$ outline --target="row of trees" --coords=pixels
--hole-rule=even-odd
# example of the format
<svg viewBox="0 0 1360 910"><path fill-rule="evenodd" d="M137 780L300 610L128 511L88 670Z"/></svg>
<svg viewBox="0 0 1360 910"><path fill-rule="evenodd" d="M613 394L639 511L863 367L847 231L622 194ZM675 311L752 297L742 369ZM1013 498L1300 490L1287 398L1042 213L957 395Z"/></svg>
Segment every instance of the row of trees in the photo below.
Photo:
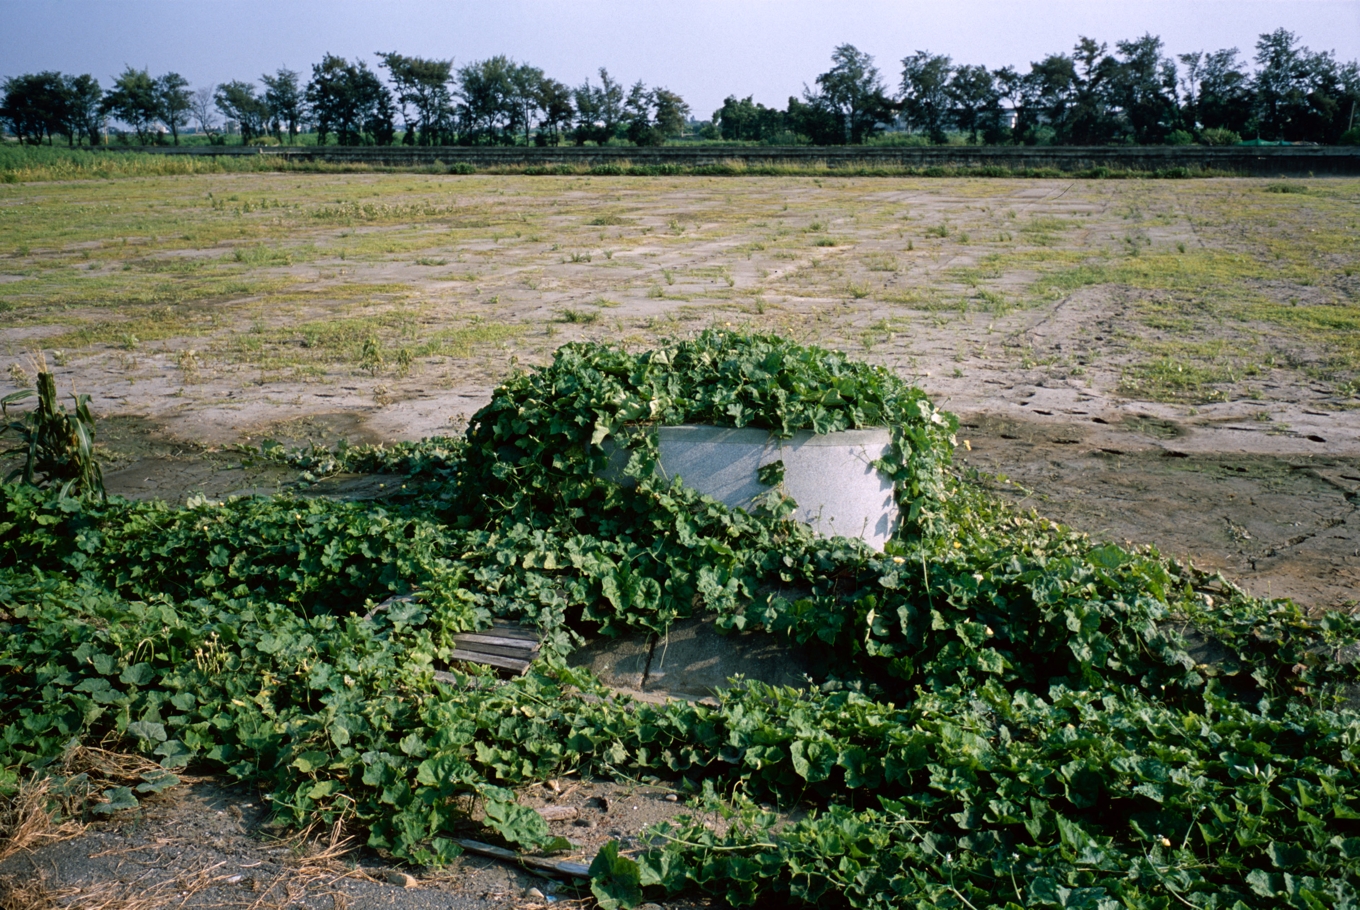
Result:
<svg viewBox="0 0 1360 910"><path fill-rule="evenodd" d="M49 71L6 79L3 85L4 97L0 105L0 115L10 132L22 142L37 144L46 138L50 143L55 135L64 135L72 146L85 139L92 145L98 144L106 118L112 115L124 120L141 136L148 136L148 126L160 119L173 127L184 123L178 111L187 101L184 79L173 73L154 81L143 72L129 70L116 80L113 88L106 94L92 75L69 76Z"/></svg>
<svg viewBox="0 0 1360 910"><path fill-rule="evenodd" d="M731 96L698 131L703 138L783 144L859 144L890 130L913 132L921 141L946 142L951 132L987 144L1229 143L1243 137L1324 143L1359 142L1360 67L1302 47L1294 33L1281 29L1259 37L1252 71L1235 48L1169 57L1155 35L1108 46L1083 36L1069 54L1051 54L1022 72L1010 66L994 70L922 51L903 58L897 91L887 88L872 57L847 44L835 49L831 67L782 110ZM536 67L500 56L454 68L453 61L378 53L385 79L364 63L327 54L304 83L300 73L283 68L255 83L238 80L191 92L187 80L173 72L157 77L128 66L105 93L94 77L45 72L4 79L0 119L19 140L97 144L108 118L123 124L145 145L167 132L174 143L189 122L221 142L218 115L236 126L244 143L268 135L291 142L303 129L312 128L323 145L333 137L341 145L406 143L420 145L605 143L615 139L656 146L683 133L691 110L679 95L664 88L625 87L601 68L598 82L569 87Z"/></svg>
<svg viewBox="0 0 1360 910"><path fill-rule="evenodd" d="M262 76L259 84L237 80L191 92L186 79L173 72L154 78L146 71L127 67L106 93L92 75L74 77L51 71L4 79L0 119L21 142L37 144L61 134L73 146L84 140L96 146L108 119L119 121L144 145L160 139L162 128L177 145L180 131L195 120L199 131L222 140L220 116L233 125L246 144L267 134L291 142L305 126L314 129L321 145L333 138L341 145L392 144L400 131L404 143L421 145L597 142L625 139L639 145L659 145L684 131L691 109L677 93L638 82L626 89L601 68L598 86L587 80L575 89L545 75L541 69L500 56L454 68L452 60L432 60L391 52L378 54L387 81L366 64L328 54L313 67L310 80L287 68Z"/></svg>
<svg viewBox="0 0 1360 910"><path fill-rule="evenodd" d="M1340 64L1331 53L1316 53L1301 45L1294 34L1283 29L1259 36L1252 73L1235 49L1179 55L1179 64L1165 53L1160 38L1151 35L1116 43L1113 54L1106 45L1083 36L1070 54L1051 54L1023 73L1010 66L991 71L980 65L955 65L950 57L921 51L902 59L899 91L890 93L871 57L848 44L837 47L829 70L782 111L731 95L714 115L710 135L729 140L787 142L801 136L816 144L861 143L891 127L903 127L939 144L954 130L973 142L1087 145L1182 142L1228 143L1246 135L1269 140L1333 143L1359 140L1357 109L1360 105L1360 69L1355 62Z"/></svg>

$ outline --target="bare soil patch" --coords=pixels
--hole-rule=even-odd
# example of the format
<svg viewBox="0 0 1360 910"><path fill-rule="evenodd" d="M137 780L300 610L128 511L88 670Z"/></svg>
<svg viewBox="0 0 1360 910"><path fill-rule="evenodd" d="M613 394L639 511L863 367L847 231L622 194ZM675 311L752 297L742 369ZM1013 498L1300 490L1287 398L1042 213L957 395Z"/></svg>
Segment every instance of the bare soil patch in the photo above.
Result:
<svg viewBox="0 0 1360 910"><path fill-rule="evenodd" d="M594 901L558 880L469 853L438 870L397 866L341 834L322 832L305 838L270 826L261 800L250 789L207 778L190 779L152 802L56 843L21 851L0 863L0 905L9 910L49 907L134 910L169 907L211 910L301 907L310 910L401 908L408 910L490 910L509 907L590 906ZM638 785L563 779L557 789L535 788L522 801L548 812L553 832L574 841L573 852L552 857L587 862L600 845L613 838L625 849L634 847L639 829L688 811L668 790ZM685 908L706 906L685 900L667 906Z"/></svg>

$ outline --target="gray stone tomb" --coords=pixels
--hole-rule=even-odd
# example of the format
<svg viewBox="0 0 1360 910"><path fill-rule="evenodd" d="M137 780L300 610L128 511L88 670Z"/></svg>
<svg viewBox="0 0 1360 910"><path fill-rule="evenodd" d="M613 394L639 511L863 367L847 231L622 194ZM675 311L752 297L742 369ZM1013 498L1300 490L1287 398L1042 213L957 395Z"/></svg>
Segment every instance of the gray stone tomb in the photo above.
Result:
<svg viewBox="0 0 1360 910"><path fill-rule="evenodd" d="M783 440L764 429L691 426L658 427L659 470L666 479L677 478L685 485L734 508L750 509L771 487L759 481L760 468L780 460L784 465L783 491L798 504L793 516L823 535L858 537L880 552L901 522L891 480L873 465L888 454L892 437L885 427L819 435L805 431ZM606 685L651 697L703 698L724 689L730 676L741 675L775 685L804 686L816 663L805 649L758 632L720 634L711 618L697 617L679 622L661 639L638 635L594 642L572 655L571 664L590 667ZM605 442L610 458L602 476L624 485L631 482L623 472L629 456L628 449Z"/></svg>
<svg viewBox="0 0 1360 910"><path fill-rule="evenodd" d="M858 429L820 435L804 430L785 440L763 429L689 425L657 428L661 471L666 478L678 477L683 484L734 508L750 509L758 497L772 489L759 481L759 468L780 460L784 466L783 489L798 504L793 517L825 536L858 537L880 552L901 521L890 479L873 465L886 456L892 441L887 428ZM627 453L621 449L614 451L606 476L620 481Z"/></svg>

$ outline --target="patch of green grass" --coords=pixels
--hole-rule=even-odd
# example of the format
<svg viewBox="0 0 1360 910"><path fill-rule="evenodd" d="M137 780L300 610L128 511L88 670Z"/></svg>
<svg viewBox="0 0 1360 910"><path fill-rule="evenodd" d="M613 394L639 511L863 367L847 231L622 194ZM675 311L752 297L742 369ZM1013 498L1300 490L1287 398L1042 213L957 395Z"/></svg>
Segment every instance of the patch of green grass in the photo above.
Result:
<svg viewBox="0 0 1360 910"><path fill-rule="evenodd" d="M1206 249L1184 253L1144 252L1139 256L1086 263L1067 270L1047 274L1037 281L1036 289L1069 293L1083 287L1105 284L1120 285L1148 290L1199 291L1209 293L1229 293L1233 285L1248 281L1300 281L1313 277L1314 271L1303 264L1265 260L1248 254L1218 249Z"/></svg>
<svg viewBox="0 0 1360 910"><path fill-rule="evenodd" d="M286 248L257 244L248 247L238 248L232 254L232 260L249 266L259 267L282 266L292 264L294 260L294 254Z"/></svg>
<svg viewBox="0 0 1360 910"><path fill-rule="evenodd" d="M202 337L218 330L222 325L209 314L198 313L194 314L176 312L175 308L166 307L141 315L118 320L101 320L82 323L66 332L46 338L44 344L53 348L76 349L98 345L132 349L139 343L159 342L176 338ZM136 339L137 343L129 344L129 339Z"/></svg>
<svg viewBox="0 0 1360 910"><path fill-rule="evenodd" d="M983 303L985 309L992 313L1001 314L1009 311L1011 307L1006 297L1001 292L980 288L976 293L976 298Z"/></svg>
<svg viewBox="0 0 1360 910"><path fill-rule="evenodd" d="M218 344L213 352L229 360L270 372L291 371L294 376L320 378L329 370L355 368L376 376L389 371L400 377L410 372L419 357L466 357L485 345L512 339L523 332L522 326L471 320L428 333L427 317L419 308L398 307L379 313L335 316L270 327L259 333L235 333Z"/></svg>
<svg viewBox="0 0 1360 910"><path fill-rule="evenodd" d="M1257 299L1239 308L1239 318L1270 324L1286 331L1293 342L1302 341L1316 347L1318 352L1315 356L1317 363L1328 371L1343 370L1360 370L1360 309L1345 305L1291 305Z"/></svg>
<svg viewBox="0 0 1360 910"><path fill-rule="evenodd" d="M563 323L576 324L592 324L598 321L600 317L599 313L586 310L580 310L568 308L560 311L558 321Z"/></svg>
<svg viewBox="0 0 1360 910"><path fill-rule="evenodd" d="M1126 396L1152 401L1202 403L1224 400L1227 394L1218 385L1235 381L1236 377L1230 369L1221 365L1204 365L1166 355L1131 367L1123 373L1118 391Z"/></svg>
<svg viewBox="0 0 1360 910"><path fill-rule="evenodd" d="M51 147L20 146L6 142L0 145L0 181L5 183L64 180L88 180L121 178L257 172L276 169L276 164L268 164L255 156L223 157L172 156L146 153L80 150Z"/></svg>
<svg viewBox="0 0 1360 910"><path fill-rule="evenodd" d="M6 287L6 294L26 321L48 323L72 320L71 308L84 308L119 311L130 316L143 308L232 300L269 294L298 283L298 279L280 276L247 276L239 274L220 274L181 280L150 280L144 275L115 274L74 282L56 281L44 282L36 288L33 283L15 282Z"/></svg>
<svg viewBox="0 0 1360 910"><path fill-rule="evenodd" d="M974 266L949 269L947 273L948 277L970 287L975 287L985 280L993 280L1003 277L1004 271L988 264L987 266Z"/></svg>
<svg viewBox="0 0 1360 910"><path fill-rule="evenodd" d="M724 182L593 176L555 178L221 173L121 181L77 181L0 187L0 289L10 325L62 325L63 345L119 343L123 334L139 337L143 355L180 330L186 338L245 332L251 321L309 323L333 312L342 319L372 316L403 301L429 303L427 333L514 288L566 294L579 311L603 291L598 268L628 268L631 276L608 285L660 298L670 295L710 307L739 282L743 294L808 300L841 295L850 285L872 287L875 303L941 313L1045 304L1077 288L1104 283L1124 289L1142 323L1194 338L1225 324L1232 333L1288 334L1312 347L1300 360L1333 370L1360 357L1347 307L1355 298L1345 273L1360 268L1355 242L1360 181L1314 181L1307 194L1262 192L1265 182L1077 185L1069 200L1098 205L1087 219L1057 214L1003 220L1006 204L988 200L1022 185L956 180L939 198L915 208L909 226L897 212L864 210L862 182L829 179L811 199L808 180L768 177ZM595 219L614 217L627 191L630 218L643 211L658 227L639 229L669 257L633 250L610 257ZM1138 242L1139 258L1120 256L1109 240L1161 222L1176 226L1171 244ZM313 365L297 341L275 344L267 332L255 335L259 357ZM405 286L373 280L414 265L437 266ZM414 341L379 326L386 357ZM942 184L903 178L901 190L939 194ZM915 253L905 231L920 235L929 224L934 240ZM875 272L898 272L909 289L870 280ZM710 248L697 260L689 254L700 224ZM1013 235L1021 244L989 245L997 225ZM1174 253L1174 239L1195 235L1185 254ZM590 268L561 265L572 249ZM535 244L512 241L531 224ZM961 249L962 234L971 234L975 244ZM667 235L666 218L682 233ZM1083 246L1088 232L1101 245ZM214 344L189 345L212 353Z"/></svg>
<svg viewBox="0 0 1360 910"><path fill-rule="evenodd" d="M1180 337L1169 340L1135 342L1135 347L1150 355L1147 359L1125 369L1118 390L1127 396L1154 401L1199 403L1224 400L1229 391L1221 387L1260 375L1268 368L1268 358L1257 349L1222 338L1199 340Z"/></svg>
<svg viewBox="0 0 1360 910"><path fill-rule="evenodd" d="M989 253L980 260L983 267L998 273L1014 269L1034 269L1049 266L1073 266L1091 261L1093 257L1089 250L1044 248L1042 249L1021 249Z"/></svg>
<svg viewBox="0 0 1360 910"><path fill-rule="evenodd" d="M1072 220L1046 216L1036 216L1031 218L1018 228L1022 233L1033 234L1046 234L1059 233L1078 227L1079 223Z"/></svg>

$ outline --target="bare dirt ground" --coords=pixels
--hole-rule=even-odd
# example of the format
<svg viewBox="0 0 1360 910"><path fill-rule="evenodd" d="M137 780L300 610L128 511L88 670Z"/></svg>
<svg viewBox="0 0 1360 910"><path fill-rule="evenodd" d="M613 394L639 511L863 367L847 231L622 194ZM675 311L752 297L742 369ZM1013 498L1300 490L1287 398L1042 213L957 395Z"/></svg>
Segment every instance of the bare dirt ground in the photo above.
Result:
<svg viewBox="0 0 1360 910"><path fill-rule="evenodd" d="M529 872L497 860L467 853L449 866L435 870L398 866L349 840L322 833L305 839L270 825L259 798L247 788L208 778L186 778L184 783L138 809L59 840L20 851L0 864L0 906L8 910L55 907L142 910L166 907L205 910L281 910L287 906L317 910L363 910L394 907L403 910L494 910L506 907L542 908L594 906L588 892L569 886L570 879ZM657 787L570 779L559 782L559 791L535 787L520 796L523 804L559 810L550 830L573 841L573 852L552 858L587 863L604 842L616 839L624 851L636 847L636 834L646 826L690 812L672 793ZM691 900L667 903L678 910L708 906Z"/></svg>
<svg viewBox="0 0 1360 910"><path fill-rule="evenodd" d="M1354 609L1360 572L1360 180L1148 182L763 178L688 179L254 175L0 187L0 364L14 387L28 380L30 352L41 350L61 381L94 396L111 491L138 498L273 491L292 479L280 469L242 466L237 444L396 440L456 432L509 371L543 362L563 342L590 338L637 346L711 326L770 331L854 353L909 377L960 418L958 464L1011 498L1096 536L1151 544L1263 593L1324 609ZM61 906L440 907L531 905L525 890L544 883L476 858L405 888L386 882L391 866L361 852L317 862L268 840L250 795L209 780L178 788L145 812L9 859L0 874L40 874ZM589 781L573 794L571 833L587 856L594 841L684 809L659 792ZM121 884L126 902L102 904L70 890ZM380 495L371 482L355 477L337 495Z"/></svg>

